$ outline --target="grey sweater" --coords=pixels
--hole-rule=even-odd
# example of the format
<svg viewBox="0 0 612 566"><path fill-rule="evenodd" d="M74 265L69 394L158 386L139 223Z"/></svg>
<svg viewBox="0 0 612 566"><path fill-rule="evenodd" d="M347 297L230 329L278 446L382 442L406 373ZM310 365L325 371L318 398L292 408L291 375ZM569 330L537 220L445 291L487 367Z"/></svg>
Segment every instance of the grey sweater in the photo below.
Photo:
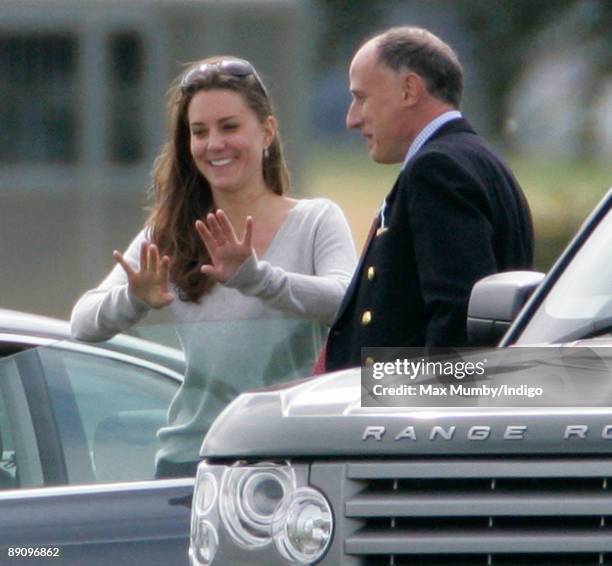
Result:
<svg viewBox="0 0 612 566"><path fill-rule="evenodd" d="M355 248L346 219L337 205L326 199L299 200L290 212L261 259L251 256L225 285L217 284L198 303L182 302L177 296L170 306L187 360L185 380L171 404L168 415L168 425L157 433L163 446L157 456L176 463L196 460L203 436L214 418L233 396L246 389L306 374L336 313L352 275L356 261ZM98 287L85 293L74 307L71 318L72 333L76 338L87 341L103 340L129 328L143 318L151 308L129 293L126 274L118 264ZM132 265L138 267L140 245L148 233L143 229L131 243L123 257Z"/></svg>

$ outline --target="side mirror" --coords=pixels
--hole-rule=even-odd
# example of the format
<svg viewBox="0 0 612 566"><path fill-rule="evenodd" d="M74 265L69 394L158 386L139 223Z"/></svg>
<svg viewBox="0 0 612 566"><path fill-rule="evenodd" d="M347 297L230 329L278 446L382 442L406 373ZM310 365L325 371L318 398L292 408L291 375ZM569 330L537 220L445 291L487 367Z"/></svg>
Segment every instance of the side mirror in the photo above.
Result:
<svg viewBox="0 0 612 566"><path fill-rule="evenodd" d="M518 313L544 278L544 273L529 271L517 271L493 274L478 281L474 286L472 290L468 307L467 333L470 344L476 346L495 346L507 330Z"/></svg>

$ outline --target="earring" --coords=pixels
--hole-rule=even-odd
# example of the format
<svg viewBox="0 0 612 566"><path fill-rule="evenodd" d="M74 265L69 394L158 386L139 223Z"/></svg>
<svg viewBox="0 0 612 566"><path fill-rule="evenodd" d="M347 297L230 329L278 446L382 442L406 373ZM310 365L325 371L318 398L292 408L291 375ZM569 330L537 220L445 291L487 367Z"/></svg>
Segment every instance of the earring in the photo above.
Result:
<svg viewBox="0 0 612 566"><path fill-rule="evenodd" d="M270 159L269 158L269 149L266 147L263 152L263 156L264 160Z"/></svg>

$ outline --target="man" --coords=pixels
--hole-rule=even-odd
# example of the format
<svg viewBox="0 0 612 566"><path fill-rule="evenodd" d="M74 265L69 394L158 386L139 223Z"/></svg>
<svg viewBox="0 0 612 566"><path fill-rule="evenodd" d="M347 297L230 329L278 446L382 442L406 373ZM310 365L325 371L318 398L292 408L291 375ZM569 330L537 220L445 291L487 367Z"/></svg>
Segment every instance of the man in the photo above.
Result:
<svg viewBox="0 0 612 566"><path fill-rule="evenodd" d="M477 135L458 110L463 89L462 68L452 49L429 31L412 27L391 28L367 42L354 55L349 72L352 102L347 115L347 126L361 131L366 140L370 157L380 164L403 163L400 175L382 205L354 276L329 335L325 357L327 371L361 365L361 347L403 347L442 346L458 347L467 345L466 325L469 296L473 284L482 277L500 271L532 268L533 231L527 202L510 169Z"/></svg>

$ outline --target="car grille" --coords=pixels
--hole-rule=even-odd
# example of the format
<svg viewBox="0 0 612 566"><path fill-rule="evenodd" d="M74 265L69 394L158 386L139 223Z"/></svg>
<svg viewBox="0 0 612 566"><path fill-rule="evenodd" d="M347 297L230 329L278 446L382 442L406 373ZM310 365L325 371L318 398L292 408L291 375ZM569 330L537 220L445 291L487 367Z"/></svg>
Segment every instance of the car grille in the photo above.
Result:
<svg viewBox="0 0 612 566"><path fill-rule="evenodd" d="M360 564L425 566L430 565L553 565L612 564L612 460L605 458L505 458L435 459L413 459L409 461L374 461L345 463L342 467L345 474L344 482L353 487L342 490L345 521L357 527L342 530L345 554Z"/></svg>

